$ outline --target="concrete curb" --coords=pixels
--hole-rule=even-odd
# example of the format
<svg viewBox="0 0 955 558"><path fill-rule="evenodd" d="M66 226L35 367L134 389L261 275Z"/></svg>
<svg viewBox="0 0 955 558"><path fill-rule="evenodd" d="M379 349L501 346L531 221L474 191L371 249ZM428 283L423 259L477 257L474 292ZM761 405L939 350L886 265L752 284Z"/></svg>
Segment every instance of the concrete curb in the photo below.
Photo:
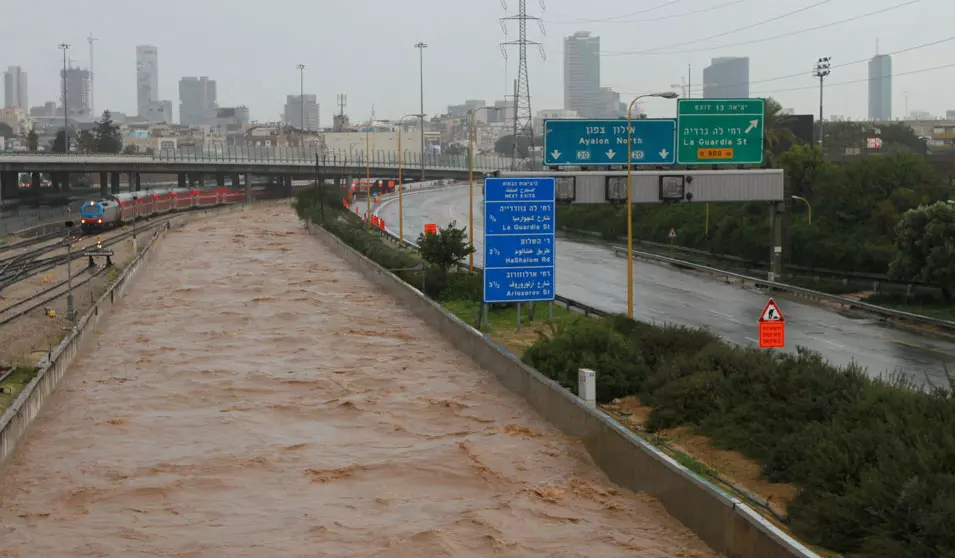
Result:
<svg viewBox="0 0 955 558"><path fill-rule="evenodd" d="M36 365L39 370L36 375L0 417L0 464L4 463L15 451L45 403L67 371L74 358L79 354L92 329L98 324L111 308L121 300L128 286L141 270L148 266L154 253L153 249L166 232L202 218L246 211L246 205L232 205L185 213L170 220L159 228L144 249L126 267L119 277L79 320L74 330L42 361Z"/></svg>
<svg viewBox="0 0 955 558"><path fill-rule="evenodd" d="M647 493L659 499L670 513L695 533L714 550L735 558L818 558L815 554L740 501L684 467L625 428L600 410L591 408L559 385L523 363L516 357L400 279L323 229L311 226L309 230L343 259L450 341L456 348L494 375L508 388L524 398L540 415L568 435L582 440L595 461L613 482L635 491Z"/></svg>

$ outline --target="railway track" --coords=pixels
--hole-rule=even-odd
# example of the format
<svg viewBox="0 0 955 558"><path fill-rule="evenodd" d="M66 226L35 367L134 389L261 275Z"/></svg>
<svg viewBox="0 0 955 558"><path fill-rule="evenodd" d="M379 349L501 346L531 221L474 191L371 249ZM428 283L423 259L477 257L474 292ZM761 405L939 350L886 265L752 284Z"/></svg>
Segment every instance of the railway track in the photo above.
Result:
<svg viewBox="0 0 955 558"><path fill-rule="evenodd" d="M55 292L67 285L70 280L64 280L32 296L0 309L0 327L4 326L29 313L48 304L65 295L69 291ZM110 268L102 267L91 273L86 270L71 276L73 283L73 288L78 288L103 275ZM78 281L82 275L87 276Z"/></svg>

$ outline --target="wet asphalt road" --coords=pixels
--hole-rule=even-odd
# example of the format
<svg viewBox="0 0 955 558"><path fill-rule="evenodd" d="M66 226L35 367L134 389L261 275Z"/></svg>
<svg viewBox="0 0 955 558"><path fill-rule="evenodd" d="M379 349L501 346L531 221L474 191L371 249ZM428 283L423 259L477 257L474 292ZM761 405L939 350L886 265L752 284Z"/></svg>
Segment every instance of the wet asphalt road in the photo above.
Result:
<svg viewBox="0 0 955 558"><path fill-rule="evenodd" d="M922 384L928 378L933 384L946 385L943 366L955 364L955 343L917 335L882 325L877 320L848 317L835 312L788 300L776 300L786 318L787 351L792 351L801 346L820 353L833 364L844 365L854 362L866 368L872 377L900 369ZM768 299L767 295L752 289L727 284L651 263L635 262L634 276L635 318L643 321L705 327L734 343L745 345L758 345L757 319ZM557 291L560 295L606 311L626 313L626 262L607 247L559 238L557 244ZM467 186L404 196L405 238L415 241L426 223L435 223L442 227L455 220L459 226L468 224L468 190ZM475 266L483 263L483 216L480 187L476 185L474 214L475 236ZM397 232L398 200L386 200L375 211Z"/></svg>

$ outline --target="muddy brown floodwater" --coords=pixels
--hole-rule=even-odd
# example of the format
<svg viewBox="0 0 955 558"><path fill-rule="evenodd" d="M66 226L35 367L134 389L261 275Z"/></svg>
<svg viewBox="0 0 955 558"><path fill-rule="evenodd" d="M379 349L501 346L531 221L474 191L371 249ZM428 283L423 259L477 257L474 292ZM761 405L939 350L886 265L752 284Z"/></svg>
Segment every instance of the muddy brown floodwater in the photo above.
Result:
<svg viewBox="0 0 955 558"><path fill-rule="evenodd" d="M0 473L0 556L185 556L190 557L407 556L418 558L449 556L632 556L661 558L716 555L651 498L614 487L580 445L564 436L437 334L304 231L288 207L272 207L194 224L166 236L153 261L72 368L15 455Z"/></svg>

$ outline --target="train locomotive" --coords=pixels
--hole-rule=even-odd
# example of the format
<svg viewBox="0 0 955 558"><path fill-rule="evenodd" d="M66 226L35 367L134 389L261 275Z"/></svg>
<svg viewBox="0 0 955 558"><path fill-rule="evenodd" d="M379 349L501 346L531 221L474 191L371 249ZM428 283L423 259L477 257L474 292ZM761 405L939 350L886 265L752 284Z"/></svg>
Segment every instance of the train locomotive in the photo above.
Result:
<svg viewBox="0 0 955 558"><path fill-rule="evenodd" d="M103 199L84 203L80 212L82 230L88 232L101 231L127 224L138 218L146 218L171 212L199 208L212 207L225 204L242 203L246 195L244 189L219 188L215 189L194 189L177 188L173 189L162 189L116 194Z"/></svg>

